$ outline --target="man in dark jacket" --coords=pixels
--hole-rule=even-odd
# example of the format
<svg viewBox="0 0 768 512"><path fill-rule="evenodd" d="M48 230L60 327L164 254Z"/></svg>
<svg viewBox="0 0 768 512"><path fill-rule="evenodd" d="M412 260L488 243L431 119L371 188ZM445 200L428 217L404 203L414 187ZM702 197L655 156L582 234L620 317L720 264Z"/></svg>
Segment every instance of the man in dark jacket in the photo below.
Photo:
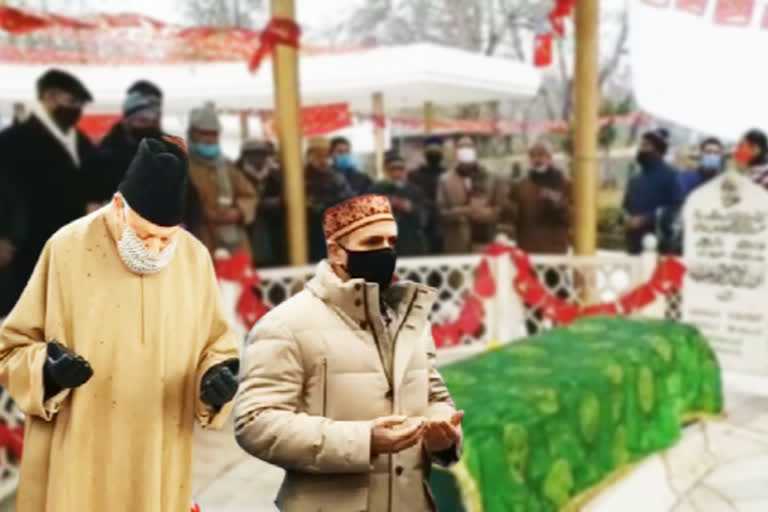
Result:
<svg viewBox="0 0 768 512"><path fill-rule="evenodd" d="M640 254L643 250L643 238L648 234L655 234L659 231L666 232L672 229L671 223L676 216L676 211L681 207L683 199L677 171L668 165L663 159L668 149L667 134L665 130L655 130L644 133L637 156L640 172L629 180L623 203L623 208L626 215L626 229L627 249L630 254ZM665 253L665 249L660 242L660 250Z"/></svg>
<svg viewBox="0 0 768 512"><path fill-rule="evenodd" d="M362 195L368 193L368 190L373 183L372 177L358 169L351 153L351 145L348 139L344 137L334 137L330 143L330 149L334 170L344 176L349 184L352 191L355 195Z"/></svg>
<svg viewBox="0 0 768 512"><path fill-rule="evenodd" d="M306 156L305 175L305 183L307 210L307 221L309 256L311 262L317 262L326 257L326 245L322 222L324 211L331 207L355 196L348 182L342 174L334 171L330 164L330 143L326 137L314 137L309 140Z"/></svg>
<svg viewBox="0 0 768 512"><path fill-rule="evenodd" d="M21 210L26 213L27 230L25 244L15 248L14 262L17 281L12 296L13 303L18 298L26 283L48 238L60 228L84 214L93 177L89 165L95 151L91 141L76 128L85 104L93 100L91 94L77 78L66 72L53 69L44 73L37 81L37 101L29 118L0 132L0 166L17 191Z"/></svg>
<svg viewBox="0 0 768 512"><path fill-rule="evenodd" d="M16 186L10 179L8 173L0 169L0 318L5 317L12 309L17 298L16 269L15 263L18 249L22 247L27 232L26 223L26 213Z"/></svg>
<svg viewBox="0 0 768 512"><path fill-rule="evenodd" d="M683 198L687 198L695 189L706 183L721 173L724 167L723 148L722 142L718 138L711 137L703 140L700 145L700 153L698 166L696 168L680 173L679 178Z"/></svg>
<svg viewBox="0 0 768 512"><path fill-rule="evenodd" d="M426 209L421 190L415 185L406 180L406 172L405 161L398 154L390 153L385 157L385 163L387 178L373 185L370 190L370 194L378 194L387 196L390 202L398 228L398 239L396 245L396 250L399 256L416 256L426 254L427 244L425 228L426 216Z"/></svg>
<svg viewBox="0 0 768 512"><path fill-rule="evenodd" d="M123 106L123 118L113 126L99 145L100 162L98 190L97 197L102 202L108 202L116 190L135 155L142 139L146 137L157 138L161 137L162 91L155 85L146 81L139 81L131 86L127 91Z"/></svg>
<svg viewBox="0 0 768 512"><path fill-rule="evenodd" d="M280 169L274 159L274 149L268 141L260 139L248 139L241 144L241 156L235 164L253 186L257 200L257 210L254 221L249 228L252 258L257 268L282 265L287 263L285 245L285 216L282 197L282 178Z"/></svg>
<svg viewBox="0 0 768 512"><path fill-rule="evenodd" d="M408 177L409 181L420 189L426 206L426 228L428 239L428 252L432 254L441 253L443 248L442 235L440 230L439 215L437 207L437 191L440 178L446 171L443 161L444 157L443 142L440 137L433 136L426 138L424 146L424 153L425 163L417 169L411 172Z"/></svg>

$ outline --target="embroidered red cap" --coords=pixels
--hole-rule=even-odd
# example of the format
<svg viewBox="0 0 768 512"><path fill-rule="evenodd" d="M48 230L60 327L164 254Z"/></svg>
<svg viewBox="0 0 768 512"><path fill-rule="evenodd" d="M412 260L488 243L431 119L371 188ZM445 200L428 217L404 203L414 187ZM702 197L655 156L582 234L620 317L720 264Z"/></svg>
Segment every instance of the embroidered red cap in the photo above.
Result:
<svg viewBox="0 0 768 512"><path fill-rule="evenodd" d="M395 221L388 198L381 195L370 194L351 199L332 207L325 211L323 218L323 227L326 240L331 241L340 238L364 226L381 221Z"/></svg>

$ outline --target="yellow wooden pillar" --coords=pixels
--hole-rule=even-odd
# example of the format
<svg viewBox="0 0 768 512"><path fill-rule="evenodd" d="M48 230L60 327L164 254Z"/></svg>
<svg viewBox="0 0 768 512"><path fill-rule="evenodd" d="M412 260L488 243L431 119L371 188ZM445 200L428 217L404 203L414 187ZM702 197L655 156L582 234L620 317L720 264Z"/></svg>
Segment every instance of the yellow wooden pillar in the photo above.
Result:
<svg viewBox="0 0 768 512"><path fill-rule="evenodd" d="M599 98L598 79L598 49L599 39L598 28L599 0L579 0L576 4L575 15L576 51L573 95L575 104L574 121L574 177L574 248L577 255L592 255L596 253L597 237L598 151L597 143Z"/></svg>
<svg viewBox="0 0 768 512"><path fill-rule="evenodd" d="M383 93L377 91L373 96L373 103L372 107L375 123L375 165L376 179L381 180L384 176L384 155L386 144L385 135L386 137L386 122L384 100Z"/></svg>
<svg viewBox="0 0 768 512"><path fill-rule="evenodd" d="M434 103L430 101L424 103L424 113L425 133L428 134L434 133L435 129L435 112Z"/></svg>
<svg viewBox="0 0 768 512"><path fill-rule="evenodd" d="M241 141L245 141L250 137L249 130L249 113L246 111L241 111L239 115L240 119L240 129Z"/></svg>
<svg viewBox="0 0 768 512"><path fill-rule="evenodd" d="M306 207L301 141L299 80L297 51L293 48L283 45L277 45L273 55L275 110L283 168L285 207L287 217L289 261L292 265L306 264L308 260L307 240ZM271 13L273 17L295 20L295 0L271 0Z"/></svg>

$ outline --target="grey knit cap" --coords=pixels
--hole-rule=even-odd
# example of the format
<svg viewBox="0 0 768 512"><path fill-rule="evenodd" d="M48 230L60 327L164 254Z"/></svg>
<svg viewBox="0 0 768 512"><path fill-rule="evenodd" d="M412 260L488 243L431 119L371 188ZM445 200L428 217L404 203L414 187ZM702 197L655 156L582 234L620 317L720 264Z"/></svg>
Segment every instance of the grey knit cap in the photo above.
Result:
<svg viewBox="0 0 768 512"><path fill-rule="evenodd" d="M158 97L145 95L139 92L134 92L127 95L123 103L123 117L128 118L141 114L150 113L148 114L159 115L160 113L161 103Z"/></svg>
<svg viewBox="0 0 768 512"><path fill-rule="evenodd" d="M190 129L195 129L204 131L217 132L221 132L221 125L216 110L215 104L212 102L206 102L203 106L192 110L189 115L189 125Z"/></svg>

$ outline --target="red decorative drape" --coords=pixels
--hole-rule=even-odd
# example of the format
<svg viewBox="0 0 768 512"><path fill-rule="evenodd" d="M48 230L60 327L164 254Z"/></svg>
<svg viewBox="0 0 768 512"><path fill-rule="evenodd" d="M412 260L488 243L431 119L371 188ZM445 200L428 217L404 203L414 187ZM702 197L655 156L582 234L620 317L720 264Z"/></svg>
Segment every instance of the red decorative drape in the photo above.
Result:
<svg viewBox="0 0 768 512"><path fill-rule="evenodd" d="M279 45L288 46L297 49L299 48L301 32L300 26L291 20L280 18L272 18L263 31L260 36L260 43L259 47L252 57L249 66L251 71L256 71L260 66L264 58L268 56Z"/></svg>

